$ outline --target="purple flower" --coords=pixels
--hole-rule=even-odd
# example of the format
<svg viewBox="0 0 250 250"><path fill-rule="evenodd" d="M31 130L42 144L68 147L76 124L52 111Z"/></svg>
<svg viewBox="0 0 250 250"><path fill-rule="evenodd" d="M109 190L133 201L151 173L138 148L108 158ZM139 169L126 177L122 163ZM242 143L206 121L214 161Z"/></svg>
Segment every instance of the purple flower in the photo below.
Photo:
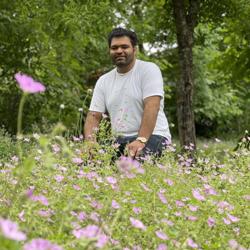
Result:
<svg viewBox="0 0 250 250"><path fill-rule="evenodd" d="M102 233L98 235L97 242L95 245L97 248L102 248L108 243L109 239L109 237L103 233Z"/></svg>
<svg viewBox="0 0 250 250"><path fill-rule="evenodd" d="M198 189L193 189L192 192L194 198L200 201L205 201L205 197L202 195L200 193Z"/></svg>
<svg viewBox="0 0 250 250"><path fill-rule="evenodd" d="M136 214L140 214L142 211L143 210L139 207L133 207L133 212Z"/></svg>
<svg viewBox="0 0 250 250"><path fill-rule="evenodd" d="M42 204L46 206L50 205L49 204L49 203L46 197L42 195L37 195L39 196L31 196L31 200L36 201L38 201Z"/></svg>
<svg viewBox="0 0 250 250"><path fill-rule="evenodd" d="M164 218L160 221L163 223L167 224L168 226L172 226L175 224L173 222L165 218Z"/></svg>
<svg viewBox="0 0 250 250"><path fill-rule="evenodd" d="M15 76L16 81L18 82L19 86L23 91L27 93L31 93L44 92L45 90L45 86L42 84L36 81L31 77L21 73L16 73Z"/></svg>
<svg viewBox="0 0 250 250"><path fill-rule="evenodd" d="M198 218L195 216L188 216L187 219L191 221L196 221Z"/></svg>
<svg viewBox="0 0 250 250"><path fill-rule="evenodd" d="M64 178L65 177L61 175L57 175L53 178L58 182L62 182Z"/></svg>
<svg viewBox="0 0 250 250"><path fill-rule="evenodd" d="M140 229L142 229L144 232L146 230L146 226L139 220L132 217L130 217L130 221L133 227Z"/></svg>
<svg viewBox="0 0 250 250"><path fill-rule="evenodd" d="M198 206L190 205L189 204L189 209L194 212L198 210Z"/></svg>
<svg viewBox="0 0 250 250"><path fill-rule="evenodd" d="M10 221L12 220L4 219L0 218L0 233L5 237L9 239L15 240L18 241L22 241L26 240L26 235L18 230L18 225L14 222Z"/></svg>
<svg viewBox="0 0 250 250"><path fill-rule="evenodd" d="M113 176L108 176L107 178L106 176L106 181L107 179L108 183L112 184L116 184L117 182L116 178L112 177Z"/></svg>
<svg viewBox="0 0 250 250"><path fill-rule="evenodd" d="M89 225L84 228L78 229L73 230L73 235L77 238L97 239L97 241L95 245L98 248L102 248L105 246L109 239L109 237L103 233L99 227L95 225Z"/></svg>
<svg viewBox="0 0 250 250"><path fill-rule="evenodd" d="M240 219L239 218L229 214L227 214L228 217L231 222L238 222Z"/></svg>
<svg viewBox="0 0 250 250"><path fill-rule="evenodd" d="M231 241L230 239L228 243L230 248L233 249L238 249L238 247L239 245L237 241L233 239L231 239Z"/></svg>
<svg viewBox="0 0 250 250"><path fill-rule="evenodd" d="M170 186L171 186L175 183L170 179L164 179L164 182L168 184Z"/></svg>
<svg viewBox="0 0 250 250"><path fill-rule="evenodd" d="M152 190L150 189L149 189L147 185L143 183L140 184L143 189L147 192L150 192Z"/></svg>
<svg viewBox="0 0 250 250"><path fill-rule="evenodd" d="M81 158L77 157L73 158L72 157L72 162L76 164L82 164L83 162L83 160Z"/></svg>
<svg viewBox="0 0 250 250"><path fill-rule="evenodd" d="M167 246L166 245L162 243L163 244L159 244L157 248L157 250L167 250Z"/></svg>
<svg viewBox="0 0 250 250"><path fill-rule="evenodd" d="M215 224L215 219L211 217L209 217L207 221L209 227L213 227Z"/></svg>
<svg viewBox="0 0 250 250"><path fill-rule="evenodd" d="M159 198L163 204L167 204L167 200L165 196L162 192L159 192L157 193Z"/></svg>
<svg viewBox="0 0 250 250"><path fill-rule="evenodd" d="M210 185L206 184L204 184L205 192L206 194L211 195L217 195L217 193Z"/></svg>
<svg viewBox="0 0 250 250"><path fill-rule="evenodd" d="M231 221L229 219L225 218L223 218L223 220L226 225L230 225L231 223Z"/></svg>
<svg viewBox="0 0 250 250"><path fill-rule="evenodd" d="M114 200L112 200L112 205L111 203L112 208L117 209L121 208L120 207L119 203L118 203Z"/></svg>
<svg viewBox="0 0 250 250"><path fill-rule="evenodd" d="M19 219L24 222L25 222L24 214L25 214L24 210L22 210L18 215Z"/></svg>
<svg viewBox="0 0 250 250"><path fill-rule="evenodd" d="M176 203L176 206L181 207L185 206L185 203L181 201L178 200L174 203Z"/></svg>
<svg viewBox="0 0 250 250"><path fill-rule="evenodd" d="M23 248L25 250L63 250L63 248L57 245L52 243L49 241L44 239L38 238L39 239L34 239L30 242L25 244Z"/></svg>
<svg viewBox="0 0 250 250"><path fill-rule="evenodd" d="M98 226L94 225L89 225L84 228L78 229L73 230L73 235L77 238L91 238L96 237L97 233L98 235L99 230L100 230Z"/></svg>
<svg viewBox="0 0 250 250"><path fill-rule="evenodd" d="M159 230L155 232L156 236L161 239L164 240L168 240L168 236L163 232Z"/></svg>
<svg viewBox="0 0 250 250"><path fill-rule="evenodd" d="M198 245L190 238L188 238L187 241L188 246L192 248L198 248Z"/></svg>

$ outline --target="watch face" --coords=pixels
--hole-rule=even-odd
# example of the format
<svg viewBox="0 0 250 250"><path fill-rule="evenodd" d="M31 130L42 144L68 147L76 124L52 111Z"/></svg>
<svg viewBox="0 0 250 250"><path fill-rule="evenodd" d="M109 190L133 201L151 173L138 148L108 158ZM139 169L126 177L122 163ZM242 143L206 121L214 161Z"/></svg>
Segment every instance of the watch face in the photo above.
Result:
<svg viewBox="0 0 250 250"><path fill-rule="evenodd" d="M138 137L137 140L143 143L146 143L147 141L147 139L143 137Z"/></svg>

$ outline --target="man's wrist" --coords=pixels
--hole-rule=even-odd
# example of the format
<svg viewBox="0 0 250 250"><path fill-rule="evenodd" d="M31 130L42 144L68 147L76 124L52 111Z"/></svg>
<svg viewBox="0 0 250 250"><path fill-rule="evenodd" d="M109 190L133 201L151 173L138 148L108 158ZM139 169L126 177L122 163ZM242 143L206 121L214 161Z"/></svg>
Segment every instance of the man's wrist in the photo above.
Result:
<svg viewBox="0 0 250 250"><path fill-rule="evenodd" d="M138 136L136 139L136 141L138 141L144 144L146 144L148 140L146 137Z"/></svg>

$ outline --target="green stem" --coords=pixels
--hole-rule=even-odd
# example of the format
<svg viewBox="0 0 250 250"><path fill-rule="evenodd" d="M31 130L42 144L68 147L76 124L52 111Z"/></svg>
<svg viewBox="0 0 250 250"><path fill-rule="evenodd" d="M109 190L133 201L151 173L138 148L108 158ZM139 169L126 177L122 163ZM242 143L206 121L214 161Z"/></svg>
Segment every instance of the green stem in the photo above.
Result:
<svg viewBox="0 0 250 250"><path fill-rule="evenodd" d="M20 101L18 113L17 126L17 134L18 146L18 150L20 161L22 157L22 149L20 140L22 135L22 121L23 109L25 101L25 99L27 95L27 93L23 93L23 94Z"/></svg>

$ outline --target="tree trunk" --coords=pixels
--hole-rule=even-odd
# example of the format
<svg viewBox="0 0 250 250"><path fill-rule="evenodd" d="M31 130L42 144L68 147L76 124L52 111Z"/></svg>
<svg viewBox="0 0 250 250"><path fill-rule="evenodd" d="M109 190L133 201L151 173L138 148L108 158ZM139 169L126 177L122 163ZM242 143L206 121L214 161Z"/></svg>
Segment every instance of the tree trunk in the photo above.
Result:
<svg viewBox="0 0 250 250"><path fill-rule="evenodd" d="M188 146L192 143L196 148L196 141L195 128L193 106L193 91L194 87L193 70L193 56L192 52L194 28L196 24L199 1L197 0L189 0L188 2L184 0L172 0L173 4L174 16L176 28L179 57L180 74L180 78L177 84L177 109L178 129L180 141L181 146Z"/></svg>

